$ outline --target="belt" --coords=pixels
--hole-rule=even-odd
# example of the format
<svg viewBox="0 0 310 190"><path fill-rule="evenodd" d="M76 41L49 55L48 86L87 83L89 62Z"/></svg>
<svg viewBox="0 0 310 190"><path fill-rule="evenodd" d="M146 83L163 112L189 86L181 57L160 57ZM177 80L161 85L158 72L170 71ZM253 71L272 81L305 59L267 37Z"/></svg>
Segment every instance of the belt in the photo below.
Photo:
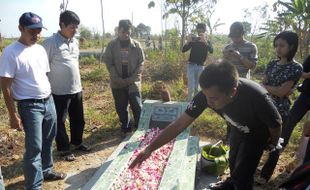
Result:
<svg viewBox="0 0 310 190"><path fill-rule="evenodd" d="M50 98L51 95L49 95L45 98L39 99L29 99L17 100L20 102L28 102L39 103L43 103L47 102Z"/></svg>

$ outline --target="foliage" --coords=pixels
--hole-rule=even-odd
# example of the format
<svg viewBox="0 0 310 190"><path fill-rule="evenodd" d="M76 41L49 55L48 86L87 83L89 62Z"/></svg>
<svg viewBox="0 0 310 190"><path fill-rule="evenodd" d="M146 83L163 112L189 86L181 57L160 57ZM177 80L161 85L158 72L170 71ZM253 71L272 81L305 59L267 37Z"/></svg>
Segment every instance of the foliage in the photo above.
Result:
<svg viewBox="0 0 310 190"><path fill-rule="evenodd" d="M79 60L80 65L85 65L94 64L98 62L96 58L95 59L94 55L89 56L81 57Z"/></svg>
<svg viewBox="0 0 310 190"><path fill-rule="evenodd" d="M80 24L79 29L80 38L88 39L88 40L93 38L93 36L91 30L86 27L86 26L81 25Z"/></svg>
<svg viewBox="0 0 310 190"><path fill-rule="evenodd" d="M88 81L107 81L108 77L109 79L109 74L105 66L102 66L98 67L89 72L85 73L82 77L83 80Z"/></svg>
<svg viewBox="0 0 310 190"><path fill-rule="evenodd" d="M274 4L274 11L277 12L278 16L275 20L269 20L265 23L265 27L261 28L266 31L259 36L274 35L282 31L287 30L291 30L295 31L298 35L300 39L299 50L299 59L303 59L309 53L310 35L310 30L309 26L310 22L310 9L309 0L291 0L283 1L279 0L278 2Z"/></svg>
<svg viewBox="0 0 310 190"><path fill-rule="evenodd" d="M165 55L162 51L156 50L148 50L146 53L148 58L148 62L152 64L146 64L144 68L144 72L143 74L146 79L154 81L159 80L167 81L176 80L181 78L183 71L182 72L183 69L181 65L180 67L180 53L179 51L175 51L171 49L167 49L169 50L166 50Z"/></svg>
<svg viewBox="0 0 310 190"><path fill-rule="evenodd" d="M146 37L150 36L151 31L151 27L149 26L144 25L146 24L140 23L141 24L137 25L138 26L134 28L135 37L136 36L142 38L148 38Z"/></svg>
<svg viewBox="0 0 310 190"><path fill-rule="evenodd" d="M171 14L176 14L181 17L181 25L182 23L181 34L180 45L182 48L184 41L188 25L188 22L196 20L192 18L201 18L202 13L205 8L206 8L205 5L215 3L216 5L217 0L211 0L207 1L199 0L166 0L165 3L165 9L166 11L164 15L164 18L169 16Z"/></svg>

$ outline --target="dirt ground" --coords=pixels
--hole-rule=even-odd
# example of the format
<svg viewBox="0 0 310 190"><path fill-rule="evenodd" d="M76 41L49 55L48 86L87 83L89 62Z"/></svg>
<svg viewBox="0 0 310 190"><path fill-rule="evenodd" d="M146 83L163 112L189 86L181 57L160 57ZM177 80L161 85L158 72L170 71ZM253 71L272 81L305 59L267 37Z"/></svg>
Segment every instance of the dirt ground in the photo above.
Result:
<svg viewBox="0 0 310 190"><path fill-rule="evenodd" d="M117 122L114 127L106 128L104 121L105 119L115 120L116 115L109 116L112 118L104 118L104 120L98 120L95 118L111 112L113 105L111 93L108 87L108 83L100 81L101 82L94 82L84 85L84 106L87 108L91 107L93 111L85 116L87 125L85 129L84 141L91 146L92 151L87 153L75 152L74 153L77 159L73 162L67 162L62 158L56 150L54 153L54 167L56 171L61 171L67 173L67 177L64 181L44 182L43 187L44 190L52 190L69 189L73 190L81 188L86 183L118 146L124 138L121 133ZM24 145L23 132L14 131L8 127L8 120L6 108L0 108L0 167L1 165L6 190L19 190L23 189L23 181L22 160L24 149ZM276 170L276 178L273 178L273 181L265 186L257 188L255 189L272 189L287 178L288 174L295 166L291 160L295 156L294 153L286 153L284 157L279 162L279 166ZM211 135L206 133L204 137L200 135L202 141L212 141L205 137ZM87 68L82 70L87 73L93 69Z"/></svg>

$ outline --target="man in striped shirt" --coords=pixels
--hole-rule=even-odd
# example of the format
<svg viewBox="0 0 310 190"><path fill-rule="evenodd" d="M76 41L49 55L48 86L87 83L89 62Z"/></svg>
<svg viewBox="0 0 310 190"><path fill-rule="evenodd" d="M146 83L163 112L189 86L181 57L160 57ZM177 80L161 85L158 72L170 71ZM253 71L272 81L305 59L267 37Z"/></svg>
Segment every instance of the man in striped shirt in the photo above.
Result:
<svg viewBox="0 0 310 190"><path fill-rule="evenodd" d="M257 53L257 48L255 44L244 39L244 35L245 33L244 28L241 22L235 22L231 25L230 30L229 37L231 38L232 42L224 48L223 53L223 58L229 61L231 64L235 65L239 73L239 76L242 77L250 79L250 70L254 68L256 66L258 58Z"/></svg>

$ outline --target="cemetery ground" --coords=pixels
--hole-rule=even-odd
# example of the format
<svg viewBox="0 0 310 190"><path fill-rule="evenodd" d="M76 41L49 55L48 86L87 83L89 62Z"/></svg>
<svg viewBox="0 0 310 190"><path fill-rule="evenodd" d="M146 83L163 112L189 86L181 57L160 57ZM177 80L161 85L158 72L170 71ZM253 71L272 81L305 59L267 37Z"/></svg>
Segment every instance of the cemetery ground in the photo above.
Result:
<svg viewBox="0 0 310 190"><path fill-rule="evenodd" d="M124 139L121 132L118 122L118 118L114 109L114 104L109 84L108 74L104 65L92 64L86 64L81 66L81 74L83 81L83 91L86 123L85 128L84 139L85 143L91 146L92 150L88 153L74 152L77 161L67 162L61 157L57 151L54 151L54 169L69 174L64 181L44 182L43 189L77 189L83 186L88 181L101 165L113 152ZM24 149L24 133L10 129L8 122L8 116L2 95L1 94L0 105L0 163L4 179L6 190L16 190L23 189L23 180L22 161ZM220 118L210 111L206 111L203 115L195 121L192 130L192 135L200 136L200 141L208 141L212 143L225 138L225 122ZM300 134L300 125L294 133L290 144L281 157L271 181L266 185L259 187L255 187L255 189L274 189L287 178L290 172L294 169L296 162L296 149L298 145ZM172 100L181 101L186 99L186 87L182 86L174 87L179 82L167 82L168 86L172 89ZM143 89L143 98L148 98L153 93L150 89L152 82L146 80ZM179 87L177 94L175 89ZM266 153L263 158L266 159Z"/></svg>

